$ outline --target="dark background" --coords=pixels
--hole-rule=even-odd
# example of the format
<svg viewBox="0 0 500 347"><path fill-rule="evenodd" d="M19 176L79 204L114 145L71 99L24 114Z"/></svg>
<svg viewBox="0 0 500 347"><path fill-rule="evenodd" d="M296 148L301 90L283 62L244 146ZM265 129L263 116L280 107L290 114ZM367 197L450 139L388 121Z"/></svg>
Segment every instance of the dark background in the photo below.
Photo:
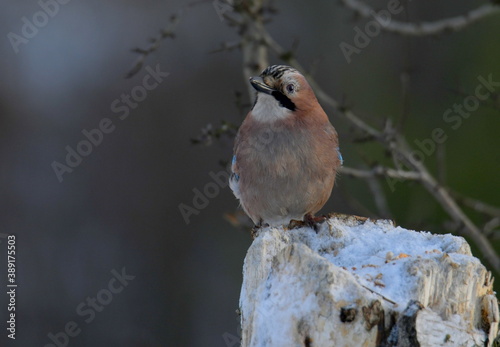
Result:
<svg viewBox="0 0 500 347"><path fill-rule="evenodd" d="M203 190L212 180L208 173L223 170L219 162L231 158L231 139L204 146L189 143L208 122L217 126L223 120L239 124L244 116L236 105L235 91L243 92L244 112L248 112L247 77L242 75L241 51L210 53L222 43L238 40L237 33L220 19L211 1L187 7L189 1L72 1L59 7L58 13L15 53L7 35L11 32L20 34L24 16L29 19L41 8L36 1L8 2L0 13L0 154L0 209L1 233L17 235L17 327L15 343L7 343L5 323L0 324L0 345L41 346L51 343L48 334L62 332L68 322L75 321L82 332L70 339L69 346L225 346L238 332L237 310L244 254L252 241L248 233L232 226L222 216L236 210L237 202L228 188L223 188L187 225L179 212L179 204L193 205L193 188ZM409 142L430 137L433 129L441 126L448 136L444 149L445 184L462 193L499 207L500 125L498 100L481 106L456 131L443 121L443 112L474 92L479 74L500 82L500 15L491 16L460 32L421 38L406 38L382 32L348 64L338 46L343 41L353 45L354 26L363 27L367 20L358 19L338 2L275 1L279 12L268 26L271 33L286 48L296 45L296 56L306 68L314 66L314 76L328 93L344 101L367 122L380 128L386 118L399 119L405 108L401 84L402 72L408 73L410 86L404 132ZM394 192L382 181L395 222L407 228L443 233L447 217L428 193L415 183L398 183ZM144 65L170 73L123 121L110 109L113 101L140 84L147 73L143 68L131 79L124 78L139 56L130 49L149 46L148 40L168 25L170 16L184 8L175 38L162 41L162 46L147 58ZM366 182L340 176L331 199L323 211L378 215ZM103 118L110 118L116 127L76 168L59 182L50 164L65 161L67 145L74 149L84 137L81 131L95 129ZM449 0L404 2L405 11L397 19L413 21L432 20L462 14L478 5L472 1L459 2ZM338 131L346 166L361 168L384 152L375 144L354 144L350 125L325 108ZM108 287L112 270L121 271L136 277L87 324L75 308ZM6 282L6 238L1 240L1 284ZM0 321L7 321L7 295L0 295ZM436 155L424 159L436 173ZM377 8L387 8L385 2L369 3ZM479 225L483 222L478 215L470 214ZM272 56L271 63L283 62Z"/></svg>

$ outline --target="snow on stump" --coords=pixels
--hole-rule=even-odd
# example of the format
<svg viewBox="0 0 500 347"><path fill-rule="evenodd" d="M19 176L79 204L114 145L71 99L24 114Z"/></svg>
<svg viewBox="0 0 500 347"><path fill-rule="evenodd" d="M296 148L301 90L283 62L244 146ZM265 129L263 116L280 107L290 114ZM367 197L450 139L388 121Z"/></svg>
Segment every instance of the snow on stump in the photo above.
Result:
<svg viewBox="0 0 500 347"><path fill-rule="evenodd" d="M462 237L413 231L394 226L392 221L384 220L373 221L357 216L333 215L316 230L306 227L291 229L270 227L259 230L245 258L240 304L242 332L242 346L314 347L333 346L422 346L492 346L498 330L499 314L491 274L471 253L470 247Z"/></svg>

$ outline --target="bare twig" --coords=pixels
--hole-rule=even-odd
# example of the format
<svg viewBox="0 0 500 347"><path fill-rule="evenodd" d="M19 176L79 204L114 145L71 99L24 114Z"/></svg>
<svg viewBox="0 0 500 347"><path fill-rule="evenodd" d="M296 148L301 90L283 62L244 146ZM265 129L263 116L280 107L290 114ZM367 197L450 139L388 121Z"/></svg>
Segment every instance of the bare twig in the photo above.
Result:
<svg viewBox="0 0 500 347"><path fill-rule="evenodd" d="M210 53L228 52L232 51L232 50L241 48L241 42L239 41L235 41L237 42L223 42L220 47L209 52Z"/></svg>
<svg viewBox="0 0 500 347"><path fill-rule="evenodd" d="M139 55L131 70L126 74L125 78L130 78L139 72L144 65L146 58L152 53L159 49L163 41L167 38L175 39L175 30L180 22L182 17L186 11L193 7L209 2L211 0L198 0L187 4L178 10L175 14L171 15L169 21L169 25L165 28L160 30L158 35L150 39L150 44L146 49L139 48L135 48L131 51L139 54Z"/></svg>
<svg viewBox="0 0 500 347"><path fill-rule="evenodd" d="M486 223L483 228L484 232L488 237L499 227L500 227L500 217L495 217Z"/></svg>
<svg viewBox="0 0 500 347"><path fill-rule="evenodd" d="M412 171L397 170L381 166L376 166L369 170L362 170L353 168L345 167L345 166L341 168L341 173L348 176L353 177L366 179L376 177L389 177L394 179L405 180L421 180L422 178L420 173Z"/></svg>
<svg viewBox="0 0 500 347"><path fill-rule="evenodd" d="M411 23L400 22L393 19L385 21L373 15L377 13L372 7L359 0L342 0L342 3L360 16L366 18L372 18L377 21L384 30L402 35L411 36L422 36L435 35L450 31L459 31L488 16L500 13L500 6L493 4L485 4L465 14L454 17L446 18L431 22Z"/></svg>
<svg viewBox="0 0 500 347"><path fill-rule="evenodd" d="M475 210L476 211L489 216L496 217L500 217L500 208L490 205L476 199L468 197L464 197L456 193L452 193L452 195L457 201L457 202Z"/></svg>
<svg viewBox="0 0 500 347"><path fill-rule="evenodd" d="M181 9L177 14L171 16L170 21L170 25L166 29L162 29L158 35L150 40L150 45L146 49L136 48L131 50L139 55L131 70L126 74L126 78L130 78L137 74L142 68L147 57L152 53L156 51L160 47L163 40L167 38L175 38L174 30L180 21L180 18L183 12Z"/></svg>

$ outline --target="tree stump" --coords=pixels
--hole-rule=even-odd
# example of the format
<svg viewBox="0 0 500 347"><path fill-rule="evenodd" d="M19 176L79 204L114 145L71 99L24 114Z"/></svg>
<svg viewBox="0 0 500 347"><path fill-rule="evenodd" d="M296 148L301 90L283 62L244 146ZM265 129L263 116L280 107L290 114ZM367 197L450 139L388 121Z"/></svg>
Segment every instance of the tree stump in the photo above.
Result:
<svg viewBox="0 0 500 347"><path fill-rule="evenodd" d="M308 226L293 229L269 227L260 229L246 255L243 272L244 276L240 299L242 334L242 346L315 346L319 347L330 346L492 346L498 330L499 314L491 274L471 253L470 247L462 237L413 231L394 226L393 221L383 220L374 221L356 216L334 215L321 224L317 232Z"/></svg>

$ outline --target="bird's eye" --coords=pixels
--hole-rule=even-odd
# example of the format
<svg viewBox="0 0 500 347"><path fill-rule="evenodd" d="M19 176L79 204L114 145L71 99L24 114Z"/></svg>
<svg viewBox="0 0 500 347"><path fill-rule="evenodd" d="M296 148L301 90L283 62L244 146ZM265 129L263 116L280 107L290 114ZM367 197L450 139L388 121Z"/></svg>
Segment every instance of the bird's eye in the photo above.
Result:
<svg viewBox="0 0 500 347"><path fill-rule="evenodd" d="M293 84L290 84L286 85L286 91L289 93L293 93L295 90L295 86Z"/></svg>

